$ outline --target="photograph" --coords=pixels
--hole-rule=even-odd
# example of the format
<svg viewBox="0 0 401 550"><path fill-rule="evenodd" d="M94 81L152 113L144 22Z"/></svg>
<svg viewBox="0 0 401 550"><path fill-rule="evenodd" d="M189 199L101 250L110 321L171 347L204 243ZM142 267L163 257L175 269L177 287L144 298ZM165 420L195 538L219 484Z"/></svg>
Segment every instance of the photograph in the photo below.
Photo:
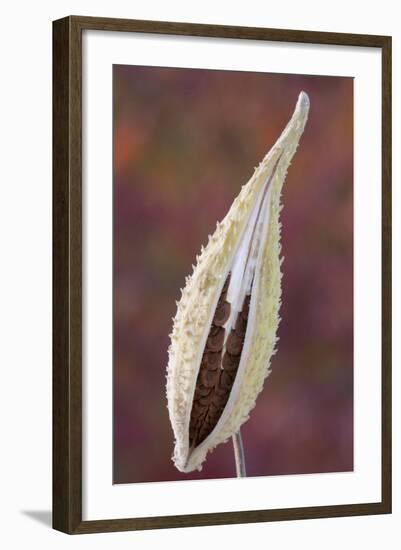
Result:
<svg viewBox="0 0 401 550"><path fill-rule="evenodd" d="M353 77L113 64L112 69L113 103L113 269L113 484L121 484L349 472L354 471L354 313L353 309L354 221L354 81Z"/></svg>

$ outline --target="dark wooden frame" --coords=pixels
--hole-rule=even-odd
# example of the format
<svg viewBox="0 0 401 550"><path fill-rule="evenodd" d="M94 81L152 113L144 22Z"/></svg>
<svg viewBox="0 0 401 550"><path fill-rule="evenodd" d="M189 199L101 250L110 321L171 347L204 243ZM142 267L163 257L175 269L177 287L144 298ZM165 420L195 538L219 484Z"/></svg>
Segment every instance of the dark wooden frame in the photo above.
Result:
<svg viewBox="0 0 401 550"><path fill-rule="evenodd" d="M383 36L348 34L257 28L71 16L53 22L53 528L70 534L243 523L391 513L391 37ZM193 36L231 38L380 48L382 52L382 497L380 502L357 504L172 516L82 521L82 385L81 381L82 337L82 267L81 142L81 45L82 31L86 29Z"/></svg>

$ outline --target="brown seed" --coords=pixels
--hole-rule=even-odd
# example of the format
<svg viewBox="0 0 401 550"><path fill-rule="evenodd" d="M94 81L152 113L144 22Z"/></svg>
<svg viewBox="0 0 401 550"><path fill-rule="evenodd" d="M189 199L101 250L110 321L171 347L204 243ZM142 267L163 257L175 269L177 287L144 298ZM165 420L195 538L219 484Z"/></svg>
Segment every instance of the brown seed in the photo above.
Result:
<svg viewBox="0 0 401 550"><path fill-rule="evenodd" d="M236 355L231 355L230 353L226 352L223 357L222 363L223 369L231 371L236 370L239 364L240 358L240 356Z"/></svg>
<svg viewBox="0 0 401 550"><path fill-rule="evenodd" d="M191 414L192 417L197 419L198 418L203 414L204 410L204 408L202 404L200 404L199 399L195 401L194 401ZM191 425L194 424L196 423L194 422L193 424L191 421Z"/></svg>
<svg viewBox="0 0 401 550"><path fill-rule="evenodd" d="M247 319L244 319L241 314L238 314L237 319L235 325L235 330L240 334L244 336L245 336L245 334L247 326Z"/></svg>
<svg viewBox="0 0 401 550"><path fill-rule="evenodd" d="M205 396L207 397L201 397L198 401L199 405L203 406L208 405L210 400L209 396Z"/></svg>
<svg viewBox="0 0 401 550"><path fill-rule="evenodd" d="M226 404L228 400L230 393L230 389L224 388L220 386L218 390L216 392L216 397L214 398L214 402L219 412L218 416L219 418L222 411L223 411Z"/></svg>
<svg viewBox="0 0 401 550"><path fill-rule="evenodd" d="M226 371L224 370L221 375L220 384L222 388L227 389L231 389L233 381L233 377Z"/></svg>
<svg viewBox="0 0 401 550"><path fill-rule="evenodd" d="M221 350L217 352L213 352L205 353L202 359L202 368L213 370L217 369L220 365L221 361Z"/></svg>
<svg viewBox="0 0 401 550"><path fill-rule="evenodd" d="M211 390L212 389L201 384L199 385L197 385L194 396L194 399L198 399L200 397L204 397L210 394Z"/></svg>
<svg viewBox="0 0 401 550"><path fill-rule="evenodd" d="M227 351L232 355L240 355L241 351L242 351L243 341L243 336L237 333L236 330L231 330L231 331L227 339L226 346Z"/></svg>
<svg viewBox="0 0 401 550"><path fill-rule="evenodd" d="M244 319L248 319L249 310L250 304L250 295L247 295L244 300L242 308L241 315L243 318Z"/></svg>
<svg viewBox="0 0 401 550"><path fill-rule="evenodd" d="M198 436L197 438L198 442L202 442L207 437L208 433L208 426L205 424L203 424L199 431Z"/></svg>
<svg viewBox="0 0 401 550"><path fill-rule="evenodd" d="M214 392L212 393L211 397L213 401L217 407L220 407L222 403L222 399L226 397L227 392L226 388L225 388L220 385L219 386L215 388Z"/></svg>
<svg viewBox="0 0 401 550"><path fill-rule="evenodd" d="M212 399L209 405L209 409L208 410L210 415L215 415L218 411L218 407L214 402Z"/></svg>
<svg viewBox="0 0 401 550"><path fill-rule="evenodd" d="M229 302L225 301L220 304L217 307L214 318L213 319L213 324L219 326L223 326L228 319L230 315L231 307Z"/></svg>
<svg viewBox="0 0 401 550"><path fill-rule="evenodd" d="M208 388L213 388L216 384L218 382L219 372L218 370L201 370L199 376L199 381L200 383Z"/></svg>
<svg viewBox="0 0 401 550"><path fill-rule="evenodd" d="M209 335L209 336L206 343L206 348L211 351L216 352L221 350L223 346L225 331L224 329L220 327L218 332L214 335Z"/></svg>
<svg viewBox="0 0 401 550"><path fill-rule="evenodd" d="M197 419L197 420L194 424L196 430L199 430L201 427L204 421L206 414L207 408L203 407L202 412Z"/></svg>
<svg viewBox="0 0 401 550"><path fill-rule="evenodd" d="M208 336L214 336L218 334L220 330L220 327L216 325L212 324L210 329L209 332Z"/></svg>
<svg viewBox="0 0 401 550"><path fill-rule="evenodd" d="M227 277L223 286L221 294L223 295L224 294L227 292L230 280L230 278L231 274L229 273Z"/></svg>

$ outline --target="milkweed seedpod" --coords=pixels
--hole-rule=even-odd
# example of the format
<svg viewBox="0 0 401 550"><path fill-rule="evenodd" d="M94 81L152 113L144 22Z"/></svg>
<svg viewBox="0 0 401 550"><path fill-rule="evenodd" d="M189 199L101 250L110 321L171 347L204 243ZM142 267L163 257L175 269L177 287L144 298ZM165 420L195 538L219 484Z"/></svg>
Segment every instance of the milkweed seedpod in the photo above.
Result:
<svg viewBox="0 0 401 550"><path fill-rule="evenodd" d="M209 451L235 434L247 419L266 378L270 371L270 361L275 349L281 292L279 211L281 190L289 164L296 150L308 116L309 100L305 93L301 92L293 115L280 137L238 195L224 219L217 226L206 247L202 249L191 276L187 277L174 321L169 350L169 362L167 370L167 395L169 415L175 438L173 460L178 470L187 472L200 468Z"/></svg>

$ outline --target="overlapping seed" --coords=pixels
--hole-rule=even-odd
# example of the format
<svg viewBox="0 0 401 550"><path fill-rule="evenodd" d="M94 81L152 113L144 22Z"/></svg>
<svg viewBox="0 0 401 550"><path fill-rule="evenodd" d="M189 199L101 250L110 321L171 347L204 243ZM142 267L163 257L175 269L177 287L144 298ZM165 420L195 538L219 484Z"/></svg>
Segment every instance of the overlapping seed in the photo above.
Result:
<svg viewBox="0 0 401 550"><path fill-rule="evenodd" d="M238 315L236 322L227 339L224 356L223 351L225 335L224 325L229 318L231 309L230 303L226 300L230 274L226 280L221 293L210 329L198 374L191 413L189 431L189 441L191 448L199 445L212 431L216 425L227 403L235 378L240 360L243 345L247 326L250 296L246 296L241 311Z"/></svg>

